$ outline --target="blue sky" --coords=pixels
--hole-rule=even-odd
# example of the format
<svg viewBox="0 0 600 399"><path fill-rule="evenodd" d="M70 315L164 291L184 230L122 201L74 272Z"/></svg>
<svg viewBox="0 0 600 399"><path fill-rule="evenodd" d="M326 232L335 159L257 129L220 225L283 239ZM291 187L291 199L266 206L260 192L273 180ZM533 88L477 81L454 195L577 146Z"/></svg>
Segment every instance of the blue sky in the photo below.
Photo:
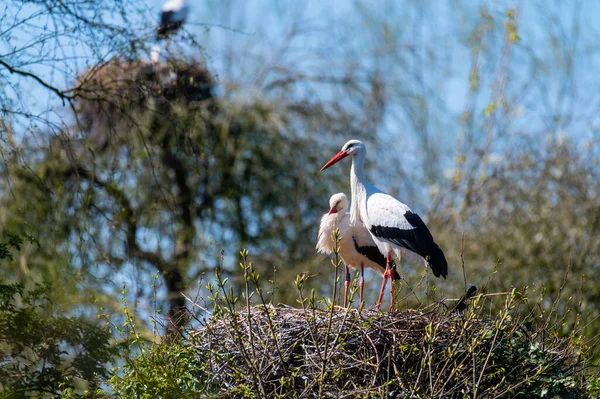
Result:
<svg viewBox="0 0 600 399"><path fill-rule="evenodd" d="M385 28L390 35L401 38L399 51L421 52L422 67L420 76L395 76L394 83L410 87L416 77L430 83L428 96L437 103L434 126L446 129L453 140L458 127L456 118L465 108L469 90L468 74L470 61L470 49L465 43L468 33L480 19L483 5L500 26L510 6L520 10L518 31L521 39L513 52L510 69L514 81L527 80L535 68L534 76L547 80L545 93L532 91L523 100L523 108L536 111L527 115L526 127L533 123L541 128L551 126L544 118L550 110L555 111L562 106L557 101L563 101L566 107L576 103L577 112L589 123L593 112L597 114L599 78L597 72L600 62L596 53L599 31L595 22L600 15L600 3L592 1L551 2L463 1L420 2L410 1L353 2L343 1L322 2L318 1L295 2L210 0L206 1L190 1L191 12L187 29L203 47L207 64L222 81L236 80L251 87L265 62L274 61L285 42L293 25L305 30L290 43L283 61L307 71L323 71L323 63L332 70L352 61L358 66L375 68L373 53L380 47ZM32 55L25 58L24 69L37 74L58 87L66 88L73 84L75 76L102 54L102 44L78 43L76 39L62 39L61 55L73 62L52 63ZM41 113L50 109L60 112L62 104L49 92L30 79L9 75L5 94L20 108ZM558 83L561 56L553 53L548 32L564 35L566 46L574 46L576 79L572 83L571 97L560 100ZM131 19L133 24L148 32L157 20L162 1L152 0ZM32 26L15 31L10 39L12 45L24 44L43 32L41 25L49 22L41 19L32 21ZM404 130L402 112L392 110L381 127L382 132ZM33 47L29 54L56 55L50 43ZM482 74L496 72L493 60L487 59L482 62ZM15 15L16 1L4 15L4 27L8 24L7 16ZM232 56L247 55L241 67L232 62ZM575 37L570 37L574 19L581 24ZM490 49L499 43L490 42L489 56L498 56L499 48ZM0 40L0 53L10 53L9 46ZM436 52L435 63L427 64L427 59L434 59L425 52ZM26 7L19 10L19 16L30 13ZM384 57L379 60L389 64L390 60ZM492 83L482 79L483 85ZM327 95L327 88L323 88L323 95ZM579 131L577 137L587 133Z"/></svg>

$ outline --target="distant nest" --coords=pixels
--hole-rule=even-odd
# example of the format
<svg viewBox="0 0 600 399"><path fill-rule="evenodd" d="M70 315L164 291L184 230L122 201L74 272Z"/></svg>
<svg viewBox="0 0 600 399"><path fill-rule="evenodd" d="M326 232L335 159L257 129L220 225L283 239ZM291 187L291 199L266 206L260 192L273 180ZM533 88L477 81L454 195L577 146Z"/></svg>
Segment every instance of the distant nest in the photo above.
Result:
<svg viewBox="0 0 600 399"><path fill-rule="evenodd" d="M547 376L569 363L572 370L579 369L569 362L576 357L575 350L563 341L541 355L550 366L546 369L530 362L527 356L535 338L517 335L518 328L472 319L468 321L458 314L424 313L416 311L383 313L373 310L362 311L337 309L333 314L324 310L260 307L212 318L205 326L191 332L189 342L198 359L199 371L204 374L207 384L228 397L243 397L244 388L267 398L284 393L286 397L370 397L384 393L388 397L428 397L449 398L470 396L474 388L473 373L479 380L478 391L485 397L498 395L513 382L521 386L535 376Z"/></svg>
<svg viewBox="0 0 600 399"><path fill-rule="evenodd" d="M143 109L149 106L149 101L185 101L190 102L206 100L212 98L211 90L215 82L203 63L192 60L185 60L173 59L155 63L137 60L131 61L116 58L106 63L95 66L82 73L78 78L75 86L77 95L76 108L80 121L89 127L100 128L112 127L130 112Z"/></svg>

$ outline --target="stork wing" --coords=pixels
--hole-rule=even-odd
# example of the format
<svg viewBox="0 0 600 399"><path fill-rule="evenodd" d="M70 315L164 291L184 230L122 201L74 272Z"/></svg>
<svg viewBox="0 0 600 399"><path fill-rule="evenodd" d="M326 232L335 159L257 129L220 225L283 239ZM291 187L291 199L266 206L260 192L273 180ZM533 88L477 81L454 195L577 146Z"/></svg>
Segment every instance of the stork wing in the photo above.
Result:
<svg viewBox="0 0 600 399"><path fill-rule="evenodd" d="M386 194L378 193L370 196L367 200L367 209L369 220L369 231L377 238L407 249L418 254L426 260L436 277L447 277L447 262L443 253L439 247L434 241L432 236L426 225L419 216L411 211L409 207Z"/></svg>
<svg viewBox="0 0 600 399"><path fill-rule="evenodd" d="M386 261L385 257L379 250L377 246L359 246L355 237L353 237L354 246L357 252L362 255L368 258L368 259L384 268L386 267Z"/></svg>
<svg viewBox="0 0 600 399"><path fill-rule="evenodd" d="M379 226L373 225L370 230L372 234L379 238L386 240L399 246L410 250L418 254L424 258L426 258L428 252L426 248L428 244L433 243L433 238L426 226L419 216L409 211L403 217L409 225L409 228L405 228L385 226Z"/></svg>
<svg viewBox="0 0 600 399"><path fill-rule="evenodd" d="M391 196L382 192L378 192L368 195L366 201L366 205L367 221L363 221L369 230L372 226L381 226L394 227L403 230L409 230L414 228L404 216L407 212L411 212L409 207Z"/></svg>
<svg viewBox="0 0 600 399"><path fill-rule="evenodd" d="M175 13L174 11L164 11L161 13L161 17L160 26L168 26L174 22L175 18L174 19Z"/></svg>
<svg viewBox="0 0 600 399"><path fill-rule="evenodd" d="M358 224L350 225L351 232L356 241L358 246L377 246L371 234L367 228L361 223L356 223ZM346 214L349 215L349 213Z"/></svg>
<svg viewBox="0 0 600 399"><path fill-rule="evenodd" d="M377 246L359 246L356 240L353 236L354 245L357 252L362 255L366 257L373 262L385 269L386 267L386 259L384 255L380 252ZM392 278L395 282L400 279L400 276L397 272L395 262L392 261L390 267L392 271Z"/></svg>

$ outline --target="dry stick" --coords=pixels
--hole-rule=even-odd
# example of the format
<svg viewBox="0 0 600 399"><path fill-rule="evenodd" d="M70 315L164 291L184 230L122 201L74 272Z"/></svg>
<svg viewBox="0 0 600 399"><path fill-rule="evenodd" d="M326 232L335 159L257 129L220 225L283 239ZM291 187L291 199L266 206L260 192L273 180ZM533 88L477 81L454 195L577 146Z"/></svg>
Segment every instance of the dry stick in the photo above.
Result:
<svg viewBox="0 0 600 399"><path fill-rule="evenodd" d="M365 336L372 346L375 354L377 368L379 367L380 361L379 356L377 350L377 348L375 344L372 340L369 335L365 333ZM374 385L376 381L377 371L376 373L377 369L373 375L372 384L373 385Z"/></svg>
<svg viewBox="0 0 600 399"><path fill-rule="evenodd" d="M400 278L400 280L405 282L407 287L409 291L410 292L399 300L404 301L408 299L408 297L412 295L416 299L418 303L418 307L420 308L422 304L415 291L410 285L408 281L404 276L404 274L402 274ZM427 281L428 283L427 275L427 271L426 273L420 280L417 284L415 288L419 288L423 281ZM407 309L408 311L408 302L406 302Z"/></svg>
<svg viewBox="0 0 600 399"><path fill-rule="evenodd" d="M415 391L418 387L423 370L423 367L419 367L419 372L417 376L417 378L414 383L411 392L411 397L413 397L415 393Z"/></svg>
<svg viewBox="0 0 600 399"><path fill-rule="evenodd" d="M452 369L449 376L446 378L444 383L441 388L441 391L443 391L448 383L450 383L451 379L459 368L461 366L468 360L468 356L464 356L460 363L454 367ZM463 339L467 340L467 335L465 332L467 329L468 324L472 320L468 319L469 313L467 313L465 322L460 329L459 342L458 340L457 348ZM451 359L447 359L447 364L451 363ZM446 366L446 364L442 369L443 372ZM441 376L441 372L438 378L438 380ZM483 297L481 294L479 297ZM437 386L437 380L436 383Z"/></svg>
<svg viewBox="0 0 600 399"><path fill-rule="evenodd" d="M289 371L280 348L279 341L276 334L276 330L272 320L271 315L267 309L267 305L263 295L262 294L262 290L258 284L258 275L253 273L254 278L253 281L256 286L256 291L258 294L264 307L266 316L269 327L272 333L278 355L280 359L283 368L286 374L289 376Z"/></svg>
<svg viewBox="0 0 600 399"><path fill-rule="evenodd" d="M391 373L391 357L388 350L387 359L387 379L389 382L390 371ZM387 395L385 396L389 396L389 384L386 382L384 386L384 393ZM391 283L393 283L393 279L389 279L391 280Z"/></svg>
<svg viewBox="0 0 600 399"><path fill-rule="evenodd" d="M303 310L304 317L307 323L308 330L312 340L314 343L318 342L313 332L317 330L316 325L316 316L314 312L314 302L311 302L311 307L313 311L312 324L312 329L306 306L305 305L305 301L302 292L302 285L298 283L296 284L299 294L301 303ZM322 361L321 353L317 350L317 354L321 360Z"/></svg>
<svg viewBox="0 0 600 399"><path fill-rule="evenodd" d="M236 318L237 314L235 312L235 306L230 299L225 289L225 281L221 279L220 268L217 268L216 273L218 287L220 287L225 298L226 303L231 315L231 321L233 325L233 330L231 333L235 341L238 341L239 349L246 364L253 370L252 381L255 386L255 389L260 399L261 395L265 396L265 391L262 385L262 380L257 380L259 373L252 362L249 361L247 352L239 334L238 334L241 330Z"/></svg>
<svg viewBox="0 0 600 399"><path fill-rule="evenodd" d="M277 269L275 264L273 264L273 277L272 284L271 299L271 303L276 303L276 299L275 295L277 287L276 284L277 273Z"/></svg>
<svg viewBox="0 0 600 399"><path fill-rule="evenodd" d="M325 343L324 354L322 364L319 391L318 397L321 398L325 378L328 355L329 335L330 335L335 307L335 300L337 287L338 273L338 269L341 264L341 261L339 255L339 243L341 239L339 229L335 229L333 233L333 239L335 244L334 249L334 279L333 296L331 306L325 338Z"/></svg>
<svg viewBox="0 0 600 399"><path fill-rule="evenodd" d="M489 350L488 355L487 355L478 379L474 387L473 399L476 399L477 395L477 391L482 379L489 360L495 345L499 332L501 329L505 320L506 320L510 306L512 302L512 298L507 298L505 307L506 311L502 315L500 321L497 328ZM475 372L475 366L474 368L474 374Z"/></svg>
<svg viewBox="0 0 600 399"><path fill-rule="evenodd" d="M560 298L565 287L567 283L568 275L570 271L571 266L570 263L567 267L563 281L560 287L555 299L552 304L551 308L549 309L548 316L544 325L544 330L546 330L550 325L550 320L553 314L556 314L556 317L558 317L558 312L556 311L558 307Z"/></svg>
<svg viewBox="0 0 600 399"><path fill-rule="evenodd" d="M429 343L428 352L426 356L427 362L428 362L429 376L430 391L432 395L434 391L434 389L432 371L432 352L433 354L432 347L432 343Z"/></svg>
<svg viewBox="0 0 600 399"><path fill-rule="evenodd" d="M209 310L203 307L199 304L197 300L194 300L186 294L184 293L182 293L183 297L193 306L198 308L205 313L210 315L211 313Z"/></svg>
<svg viewBox="0 0 600 399"><path fill-rule="evenodd" d="M464 225L462 226L461 239L460 254L462 271L463 275L464 285L464 292L468 291L467 290L467 282L465 266L464 253L464 238L465 234L464 229Z"/></svg>
<svg viewBox="0 0 600 399"><path fill-rule="evenodd" d="M252 320L250 308L250 297L249 286L248 282L249 274L248 276L249 265L247 261L248 251L244 249L239 253L242 257L243 261L242 267L244 268L244 280L246 300L247 314L248 330L250 341L250 345L253 358L253 363L257 361L256 351L255 349L253 329L252 324Z"/></svg>

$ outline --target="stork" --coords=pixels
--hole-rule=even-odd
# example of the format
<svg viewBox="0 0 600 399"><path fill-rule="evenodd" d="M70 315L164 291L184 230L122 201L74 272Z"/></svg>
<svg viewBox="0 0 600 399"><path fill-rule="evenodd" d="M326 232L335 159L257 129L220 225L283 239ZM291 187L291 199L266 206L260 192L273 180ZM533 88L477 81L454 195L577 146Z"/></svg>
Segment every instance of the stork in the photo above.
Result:
<svg viewBox="0 0 600 399"><path fill-rule="evenodd" d="M323 171L348 156L352 156L351 179L352 203L350 212L351 218L351 224L363 225L370 233L379 250L386 258L386 266L377 305L379 309L387 281L391 276L390 264L394 253L400 258L402 248L411 251L423 258L436 277L447 278L447 262L442 251L436 243L426 225L418 215L412 212L408 206L382 191L367 181L363 168L366 155L366 148L363 142L356 140L350 140L320 169ZM393 311L394 297L394 286L390 282L390 311Z"/></svg>
<svg viewBox="0 0 600 399"><path fill-rule="evenodd" d="M347 307L347 299L350 280L349 266L355 268L360 268L361 274L359 285L359 299L362 306L363 302L364 274L365 266L383 275L386 269L386 260L379 250L367 229L360 225L350 225L350 214L346 212L348 208L348 198L343 192L332 195L329 201L330 211L323 215L321 219L316 248L319 253L331 254L335 246L332 236L335 229L338 229L341 237L338 246L339 253L345 265L344 300L344 307ZM392 278L396 281L399 277L394 266L392 270Z"/></svg>
<svg viewBox="0 0 600 399"><path fill-rule="evenodd" d="M167 38L179 30L187 17L189 9L184 0L168 0L163 5L160 24L157 30L156 40L159 40Z"/></svg>

